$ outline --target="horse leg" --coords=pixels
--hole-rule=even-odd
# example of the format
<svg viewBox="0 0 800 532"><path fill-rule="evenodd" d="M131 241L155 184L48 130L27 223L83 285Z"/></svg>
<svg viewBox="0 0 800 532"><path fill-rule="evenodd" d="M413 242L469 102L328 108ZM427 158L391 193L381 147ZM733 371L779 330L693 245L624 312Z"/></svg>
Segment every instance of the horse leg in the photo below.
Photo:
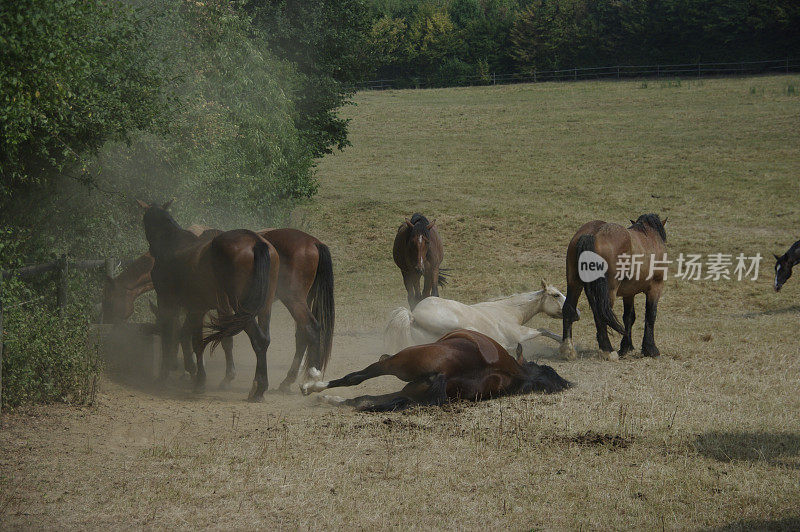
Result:
<svg viewBox="0 0 800 532"><path fill-rule="evenodd" d="M223 390L231 388L231 382L235 379L236 375L235 366L233 356L233 337L226 337L222 339L221 344L225 355L226 367L226 372L225 376L218 387Z"/></svg>
<svg viewBox="0 0 800 532"><path fill-rule="evenodd" d="M645 323L645 328L642 345L642 352L645 356L654 357L660 356L660 351L656 346L654 340L654 328L657 312L657 306L661 291L661 283L656 286L654 285L646 294Z"/></svg>
<svg viewBox="0 0 800 532"><path fill-rule="evenodd" d="M270 313L267 311L261 313L257 324L255 319L251 319L245 328L245 331L250 339L253 348L256 354L257 363L254 381L247 400L253 402L259 402L263 401L263 394L268 388L268 377L266 353L270 343L270 334L269 330L270 320Z"/></svg>
<svg viewBox="0 0 800 532"><path fill-rule="evenodd" d="M355 386L366 380L376 377L384 375L392 374L387 363L391 357L382 357L379 361L374 363L359 371L353 372L341 378L329 381L311 381L304 383L301 387L301 391L304 395L308 395L313 392L318 392L329 388L351 386ZM311 372L310 377L315 378L321 377L321 374L315 370Z"/></svg>
<svg viewBox="0 0 800 532"><path fill-rule="evenodd" d="M424 405L440 405L447 401L446 389L447 379L443 374L437 374L425 379L407 384L401 391L377 396L364 395L351 399L346 399L336 396L320 395L320 401L329 404L340 406L350 406L362 411L395 411L404 409L413 404Z"/></svg>
<svg viewBox="0 0 800 532"><path fill-rule="evenodd" d="M608 334L608 327L605 322L602 321L600 317L595 315L594 317L597 333L597 339L602 355L605 360L618 360L619 356L614 350L611 344ZM609 291L608 295L609 299L609 305L612 309L616 298L616 291L617 287L612 284L613 280L612 278L609 283Z"/></svg>
<svg viewBox="0 0 800 532"><path fill-rule="evenodd" d="M405 287L407 291L408 302L410 310L413 310L416 305L420 300L420 292L419 285L420 275L415 272L403 272L403 278Z"/></svg>
<svg viewBox="0 0 800 532"><path fill-rule="evenodd" d="M178 325L178 308L159 300L159 311L157 319L159 331L161 335L161 365L158 380L163 381L167 379L171 366L175 361L177 357L178 341L176 337Z"/></svg>
<svg viewBox="0 0 800 532"><path fill-rule="evenodd" d="M430 281L432 289L431 295L436 296L434 297L439 297L439 266L431 269L431 279Z"/></svg>
<svg viewBox="0 0 800 532"><path fill-rule="evenodd" d="M424 272L423 279L423 287L421 296L420 300L426 298L432 295L438 296L438 291L435 284L433 281L434 276L433 272L430 268L426 268Z"/></svg>
<svg viewBox="0 0 800 532"><path fill-rule="evenodd" d="M296 343L296 348L293 360L286 377L280 385L278 390L288 393L292 384L296 381L300 366L304 355L308 349L308 361L316 358L315 354L320 350L320 339L321 333L319 325L305 301L300 300L286 305L286 306L296 323L296 331L295 335Z"/></svg>
<svg viewBox="0 0 800 532"><path fill-rule="evenodd" d="M568 284L566 298L562 308L562 338L559 350L561 356L568 360L575 360L577 355L572 338L572 324L577 318L577 302L582 292L583 288L582 282Z"/></svg>
<svg viewBox="0 0 800 532"><path fill-rule="evenodd" d="M632 327L635 321L634 296L623 297L624 308L623 319L625 330L625 334L621 341L620 347L618 352L619 356L623 356L633 350L632 337L631 339Z"/></svg>
<svg viewBox="0 0 800 532"><path fill-rule="evenodd" d="M562 337L547 330L542 328L537 329L519 325L517 337L517 342L520 343L540 336L544 336L555 340L558 342L562 342Z"/></svg>
<svg viewBox="0 0 800 532"><path fill-rule="evenodd" d="M189 325L188 317L184 322L180 332L180 341L184 364L185 376L193 377L197 371L197 367L194 358L192 336L192 331Z"/></svg>
<svg viewBox="0 0 800 532"><path fill-rule="evenodd" d="M201 393L205 391L206 375L203 359L203 350L204 350L202 326L204 313L191 312L193 313L187 313L185 326L191 337L196 359L196 370L194 384L194 392Z"/></svg>

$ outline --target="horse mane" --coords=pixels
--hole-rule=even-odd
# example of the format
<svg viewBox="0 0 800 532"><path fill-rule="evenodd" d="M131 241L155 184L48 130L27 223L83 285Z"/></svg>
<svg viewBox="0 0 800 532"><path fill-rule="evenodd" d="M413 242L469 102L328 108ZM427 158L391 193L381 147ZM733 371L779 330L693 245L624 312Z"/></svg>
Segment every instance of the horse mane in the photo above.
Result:
<svg viewBox="0 0 800 532"><path fill-rule="evenodd" d="M632 229L644 232L646 227L649 227L657 232L665 243L667 238L664 226L658 215L653 213L641 215L631 227Z"/></svg>
<svg viewBox="0 0 800 532"><path fill-rule="evenodd" d="M419 213L412 214L411 221L413 227L411 235L420 234L428 239L430 236L430 232L428 228L429 222L427 218L423 215Z"/></svg>
<svg viewBox="0 0 800 532"><path fill-rule="evenodd" d="M800 258L800 239L790 246L790 247L784 254L781 258L791 259L793 262L797 262Z"/></svg>

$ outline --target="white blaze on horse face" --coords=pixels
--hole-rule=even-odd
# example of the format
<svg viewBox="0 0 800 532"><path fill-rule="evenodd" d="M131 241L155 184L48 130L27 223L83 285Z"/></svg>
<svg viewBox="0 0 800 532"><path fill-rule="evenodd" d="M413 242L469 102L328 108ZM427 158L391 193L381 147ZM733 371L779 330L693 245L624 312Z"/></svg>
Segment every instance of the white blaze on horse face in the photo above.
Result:
<svg viewBox="0 0 800 532"><path fill-rule="evenodd" d="M418 268L420 271L424 270L424 258L426 254L425 244L424 239L422 235L418 235L417 238L418 264Z"/></svg>
<svg viewBox="0 0 800 532"><path fill-rule="evenodd" d="M776 272L774 280L774 287L775 291L779 291L780 289L779 283L778 281L778 277L780 270L781 266L779 263L776 268Z"/></svg>

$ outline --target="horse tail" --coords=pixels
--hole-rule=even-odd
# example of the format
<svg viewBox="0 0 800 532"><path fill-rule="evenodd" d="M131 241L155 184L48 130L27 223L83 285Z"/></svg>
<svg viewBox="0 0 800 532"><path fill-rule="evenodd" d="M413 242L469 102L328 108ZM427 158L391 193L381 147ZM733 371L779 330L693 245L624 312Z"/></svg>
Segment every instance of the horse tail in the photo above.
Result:
<svg viewBox="0 0 800 532"><path fill-rule="evenodd" d="M609 297L607 273L606 275L588 283L583 282L587 298L595 318L603 325L609 326L614 330L625 335L625 330L613 311ZM587 234L579 237L576 247L576 256L579 257L585 251L595 251L595 236ZM575 268L579 268L578 264Z"/></svg>
<svg viewBox="0 0 800 532"><path fill-rule="evenodd" d="M215 332L203 338L203 347L210 343L212 350L225 338L238 334L253 320L264 307L270 291L270 269L271 263L269 249L269 245L263 241L257 241L253 247L253 270L250 284L242 299L238 303L233 315L211 317L209 328ZM216 239L211 244L212 266L216 279L225 287L225 280L230 278L230 272L225 271L225 264L221 249L215 245Z"/></svg>
<svg viewBox="0 0 800 532"><path fill-rule="evenodd" d="M438 282L438 286L443 287L449 283L450 279L450 268L441 268L439 271Z"/></svg>
<svg viewBox="0 0 800 532"><path fill-rule="evenodd" d="M526 364L529 373L529 377L523 390L524 393L533 392L555 393L572 387L573 384L560 376L553 368L547 365L540 365L530 362Z"/></svg>
<svg viewBox="0 0 800 532"><path fill-rule="evenodd" d="M384 346L386 350L393 353L414 344L411 333L411 328L414 321L413 315L411 311L404 307L398 307L391 312L390 318L384 331Z"/></svg>
<svg viewBox="0 0 800 532"><path fill-rule="evenodd" d="M319 349L310 349L308 353L314 355L314 361L306 357L305 364L305 370L314 367L324 374L331 355L335 320L334 289L334 275L331 255L328 247L322 243L316 243L319 257L315 278L309 293L309 297L312 314L320 326Z"/></svg>

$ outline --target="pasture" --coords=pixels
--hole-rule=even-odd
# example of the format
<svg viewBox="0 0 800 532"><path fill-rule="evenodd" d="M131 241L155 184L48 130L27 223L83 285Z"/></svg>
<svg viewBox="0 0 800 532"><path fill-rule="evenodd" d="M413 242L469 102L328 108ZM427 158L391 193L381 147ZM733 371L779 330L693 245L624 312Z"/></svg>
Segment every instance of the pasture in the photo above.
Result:
<svg viewBox="0 0 800 532"><path fill-rule="evenodd" d="M225 368L221 353L208 357L209 387L201 398L177 380L164 390L105 379L97 404L91 408L39 407L4 417L0 441L0 520L4 527L291 528L739 529L800 527L800 345L795 338L800 314L800 280L792 278L778 295L772 289L772 253L783 253L800 233L797 172L800 167L800 75L716 80L592 82L359 93L345 113L351 120L351 148L319 161L320 194L293 214L293 224L329 244L335 265L337 322L333 356L326 375L334 378L372 362L381 352L381 331L392 308L407 304L400 273L391 258L392 239L402 219L418 211L436 221L451 279L440 295L469 303L538 288L543 278L564 291L565 244L583 222L597 218L621 223L648 211L669 217L667 247L672 257L682 253L763 255L758 281L678 281L670 273L654 330L661 359L630 356L616 362L601 361L586 298L579 301L582 318L573 328L578 360L560 361L554 341L537 338L524 348L527 357L548 363L577 386L558 395L532 395L387 414L363 414L316 404L315 399L269 391L262 405L243 402L253 375L254 356L243 334L236 340L237 381L229 392L214 389ZM293 322L277 303L268 355L271 391L276 389L289 364L294 342ZM398 380L385 377L355 388L336 390L343 396L400 389ZM638 296L633 341L638 353L643 328L644 300ZM531 324L560 333L560 322L539 314Z"/></svg>

